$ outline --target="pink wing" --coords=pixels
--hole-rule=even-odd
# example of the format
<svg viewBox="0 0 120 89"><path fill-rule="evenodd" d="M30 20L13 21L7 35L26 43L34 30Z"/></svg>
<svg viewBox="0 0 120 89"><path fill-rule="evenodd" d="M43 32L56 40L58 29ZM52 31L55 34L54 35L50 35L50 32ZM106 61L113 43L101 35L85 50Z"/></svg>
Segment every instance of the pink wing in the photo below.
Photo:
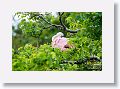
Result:
<svg viewBox="0 0 120 89"><path fill-rule="evenodd" d="M65 50L66 49L65 46L67 43L67 38L61 37L57 37L57 38L53 40L52 45L52 47L56 48L60 48L61 50Z"/></svg>

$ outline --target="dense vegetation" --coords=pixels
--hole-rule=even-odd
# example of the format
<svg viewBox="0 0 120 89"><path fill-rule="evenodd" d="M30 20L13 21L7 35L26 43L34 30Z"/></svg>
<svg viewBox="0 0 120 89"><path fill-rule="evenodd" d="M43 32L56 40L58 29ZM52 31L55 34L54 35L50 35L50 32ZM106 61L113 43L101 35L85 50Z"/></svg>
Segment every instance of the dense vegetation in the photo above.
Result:
<svg viewBox="0 0 120 89"><path fill-rule="evenodd" d="M37 12L19 12L15 14L13 18L17 16L20 20L18 26L17 24L17 29L14 25L12 28L13 32L12 40L13 38L12 47L12 70L15 71L62 71L66 70L73 71L89 71L98 70L96 71L102 70L102 13L100 12L63 12L65 13L59 12L55 14L46 12L45 13ZM52 48L51 43L52 36L53 36L58 32L63 32L65 37L69 38L69 40L68 44L73 45L73 47L68 49L64 51L62 51L58 48Z"/></svg>

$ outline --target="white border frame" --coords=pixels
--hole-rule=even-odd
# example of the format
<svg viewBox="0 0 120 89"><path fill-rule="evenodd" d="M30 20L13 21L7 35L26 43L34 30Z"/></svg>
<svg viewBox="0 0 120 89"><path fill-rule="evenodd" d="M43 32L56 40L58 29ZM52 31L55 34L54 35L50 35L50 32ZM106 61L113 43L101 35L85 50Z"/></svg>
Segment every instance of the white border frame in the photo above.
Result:
<svg viewBox="0 0 120 89"><path fill-rule="evenodd" d="M3 0L1 4L0 2L0 11L2 12L0 18L0 42L1 40L0 47L0 81L4 83L114 83L114 5L113 0L104 0L105 1L99 0L81 0L77 1L71 0L50 0L50 2L47 0L35 0L37 1L31 0L27 1L23 0L17 1L19 0ZM58 12L58 11L71 12L102 12L102 58L102 71L59 71L55 72L51 71L23 71L25 72L12 71L12 50L11 52L12 44L12 38L11 36L12 32L11 28L12 24L12 13L17 12L19 11L22 12L32 11L47 12L55 11Z"/></svg>

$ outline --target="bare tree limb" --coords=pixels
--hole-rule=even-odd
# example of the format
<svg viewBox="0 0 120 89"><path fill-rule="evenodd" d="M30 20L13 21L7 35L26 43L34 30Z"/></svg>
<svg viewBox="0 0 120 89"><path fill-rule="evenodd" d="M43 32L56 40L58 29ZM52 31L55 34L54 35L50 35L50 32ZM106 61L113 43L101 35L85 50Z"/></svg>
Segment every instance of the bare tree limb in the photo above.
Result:
<svg viewBox="0 0 120 89"><path fill-rule="evenodd" d="M59 13L61 12L58 12L59 16L59 19L62 26L65 31L72 33L77 33L79 30L80 29L76 30L69 30L64 24L62 20L62 16L64 13L65 12Z"/></svg>
<svg viewBox="0 0 120 89"><path fill-rule="evenodd" d="M58 11L60 23L65 31L67 27L63 24L62 20L62 16L64 13L64 11L61 15L60 11L59 13Z"/></svg>
<svg viewBox="0 0 120 89"><path fill-rule="evenodd" d="M61 28L65 31L72 33L77 33L79 30L80 29L76 30L69 30L64 24L62 20L62 15L63 17L64 12L58 12L60 24L61 25L53 24L45 19L43 15L44 14L37 15L35 15L39 17L37 18L40 18L48 24L50 25L47 27L46 28L43 24L44 27L42 28L45 29L52 27L52 26L57 28Z"/></svg>
<svg viewBox="0 0 120 89"><path fill-rule="evenodd" d="M46 27L43 27L43 29L45 29L53 27L54 26L50 25Z"/></svg>
<svg viewBox="0 0 120 89"><path fill-rule="evenodd" d="M61 25L53 24L48 21L41 15L39 15L39 19L40 18L48 24L51 24L49 25L53 26L57 28L58 27L63 27Z"/></svg>
<svg viewBox="0 0 120 89"><path fill-rule="evenodd" d="M77 33L79 30L80 29L76 30L72 30L66 29L67 32L73 33Z"/></svg>

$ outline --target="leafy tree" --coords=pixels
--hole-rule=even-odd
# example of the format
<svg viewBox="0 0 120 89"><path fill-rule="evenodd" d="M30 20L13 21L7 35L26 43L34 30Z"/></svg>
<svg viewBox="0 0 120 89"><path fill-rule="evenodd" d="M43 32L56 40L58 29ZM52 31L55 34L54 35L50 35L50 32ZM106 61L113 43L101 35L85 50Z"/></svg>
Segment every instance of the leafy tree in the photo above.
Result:
<svg viewBox="0 0 120 89"><path fill-rule="evenodd" d="M13 63L12 67L14 71L20 71L24 70L29 71L27 70L37 71L51 70L50 71L56 70L58 71L71 70L76 71L80 70L84 71L95 70L102 70L102 19L102 13L100 12L56 12L56 15L53 15L53 13L44 12L19 12L15 13L15 16L19 16L17 17L21 19L18 25L18 29L13 28L13 32L17 35L13 35L13 39L12 62ZM60 49L51 47L51 40L52 36L56 34L58 32L63 32L65 37L69 38L69 44L75 46L72 48L68 49L65 51L61 51Z"/></svg>

